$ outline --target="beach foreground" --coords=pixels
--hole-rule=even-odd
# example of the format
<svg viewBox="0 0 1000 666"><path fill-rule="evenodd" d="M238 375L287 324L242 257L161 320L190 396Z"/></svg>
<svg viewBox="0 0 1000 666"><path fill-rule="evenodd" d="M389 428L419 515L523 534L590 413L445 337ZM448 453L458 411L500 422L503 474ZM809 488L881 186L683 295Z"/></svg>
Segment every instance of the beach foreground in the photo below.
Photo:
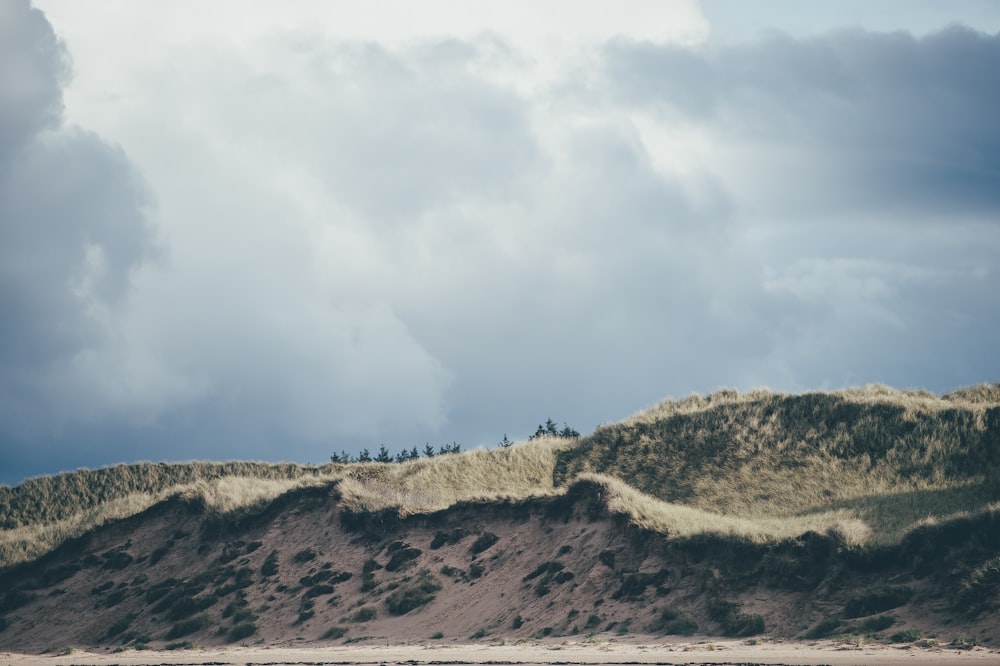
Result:
<svg viewBox="0 0 1000 666"><path fill-rule="evenodd" d="M625 642L613 641L594 643L542 641L514 645L428 644L309 647L251 647L195 649L191 650L103 652L74 651L59 655L34 655L0 653L0 666L23 666L28 664L149 666L162 664L179 665L261 665L276 666L336 664L585 664L589 665L636 664L754 664L811 666L826 664L830 666L868 664L883 666L946 664L1000 664L1000 652L980 647L962 650L942 646L924 647L871 644L856 645L832 641L750 643L740 640Z"/></svg>

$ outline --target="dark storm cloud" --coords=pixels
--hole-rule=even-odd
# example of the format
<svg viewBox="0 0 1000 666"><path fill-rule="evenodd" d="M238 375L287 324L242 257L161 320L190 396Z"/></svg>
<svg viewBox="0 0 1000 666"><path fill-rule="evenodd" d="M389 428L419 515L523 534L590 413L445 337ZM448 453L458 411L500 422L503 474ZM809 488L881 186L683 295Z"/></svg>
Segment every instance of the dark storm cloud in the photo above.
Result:
<svg viewBox="0 0 1000 666"><path fill-rule="evenodd" d="M0 169L6 168L6 164L26 141L35 136L40 130L57 126L62 112L62 85L68 77L69 67L65 51L42 12L30 6L30 0L5 0L0 6Z"/></svg>
<svg viewBox="0 0 1000 666"><path fill-rule="evenodd" d="M0 466L8 466L14 457L30 457L37 438L50 436L65 411L74 411L73 403L87 400L84 396L63 394L58 379L79 354L108 342L107 313L127 301L131 273L154 250L152 232L144 217L145 195L142 183L123 153L85 130L61 127L61 88L67 75L66 56L44 16L25 2L4 2L0 7L0 219L0 389Z"/></svg>
<svg viewBox="0 0 1000 666"><path fill-rule="evenodd" d="M693 49L619 41L607 48L607 77L617 97L626 103L713 128L723 139L754 142L803 152L802 161L779 162L763 153L761 162L767 166L786 170L789 188L799 188L798 169L817 170L823 182L815 187L813 202L835 203L834 191L850 192L841 205L930 212L994 211L1000 204L1000 128L994 117L1000 105L1000 37L955 26L919 38L905 32L873 33L858 29L840 30L820 37L796 38L774 32L749 44Z"/></svg>

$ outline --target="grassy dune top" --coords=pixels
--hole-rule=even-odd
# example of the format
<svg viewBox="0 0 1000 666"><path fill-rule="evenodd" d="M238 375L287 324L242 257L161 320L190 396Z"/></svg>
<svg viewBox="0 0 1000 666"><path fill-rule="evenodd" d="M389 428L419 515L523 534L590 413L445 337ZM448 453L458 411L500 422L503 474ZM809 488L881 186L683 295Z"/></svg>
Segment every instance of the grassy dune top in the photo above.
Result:
<svg viewBox="0 0 1000 666"><path fill-rule="evenodd" d="M926 392L898 391L882 386L794 395L757 391L745 394L729 391L662 403L617 424L603 426L561 455L554 474L557 486L586 473L609 476L654 499L705 513L701 528L707 530L753 532L741 520L758 526L761 538L811 525L820 532L834 527L856 542L892 543L921 521L945 519L987 509L1000 499L1000 384L967 388L938 398Z"/></svg>
<svg viewBox="0 0 1000 666"><path fill-rule="evenodd" d="M796 395L758 391L742 394L730 390L663 403L577 440L539 439L496 450L479 450L389 464L361 463L310 466L245 462L123 465L30 479L16 488L0 487L0 568L31 559L103 523L136 514L172 495L199 496L212 511L222 513L255 510L290 490L310 485L337 482L346 507L358 510L398 509L402 513L434 512L460 501L509 499L558 494L579 478L603 484L610 509L650 529L680 536L711 532L762 541L794 537L807 531L836 532L849 544L891 544L920 524L1000 510L1000 384L969 387L939 398L927 392L899 391L880 386Z"/></svg>

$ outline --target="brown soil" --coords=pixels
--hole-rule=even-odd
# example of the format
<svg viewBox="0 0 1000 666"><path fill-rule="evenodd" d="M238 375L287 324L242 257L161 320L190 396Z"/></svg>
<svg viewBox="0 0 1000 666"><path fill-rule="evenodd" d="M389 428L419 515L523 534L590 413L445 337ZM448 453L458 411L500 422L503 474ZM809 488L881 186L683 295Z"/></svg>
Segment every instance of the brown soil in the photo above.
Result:
<svg viewBox="0 0 1000 666"><path fill-rule="evenodd" d="M810 534L794 543L765 547L722 538L681 541L635 528L622 517L608 514L597 485L580 483L562 497L513 502L465 503L435 514L402 518L393 513L353 514L341 508L335 486L293 492L257 514L221 519L208 515L199 504L172 499L140 515L100 529L39 560L0 575L4 628L0 633L0 663L31 663L12 653L57 655L75 647L95 651L45 657L44 663L192 663L417 662L613 663L620 660L641 663L848 663L937 663L944 658L984 664L998 656L987 649L959 650L943 648L958 638L962 647L1000 643L1000 627L993 613L960 608L947 593L948 575L918 571L904 553L848 558L831 538ZM878 613L843 619L850 598L880 585L907 593L890 611L893 626L867 631L863 623ZM776 641L800 637L831 617L843 617L839 630L875 648L829 643L800 660L789 656L811 648ZM202 652L111 652L120 648L181 646L205 646ZM925 641L885 647L891 633L906 629ZM760 634L755 646L718 636ZM675 636L695 632L700 638Z"/></svg>

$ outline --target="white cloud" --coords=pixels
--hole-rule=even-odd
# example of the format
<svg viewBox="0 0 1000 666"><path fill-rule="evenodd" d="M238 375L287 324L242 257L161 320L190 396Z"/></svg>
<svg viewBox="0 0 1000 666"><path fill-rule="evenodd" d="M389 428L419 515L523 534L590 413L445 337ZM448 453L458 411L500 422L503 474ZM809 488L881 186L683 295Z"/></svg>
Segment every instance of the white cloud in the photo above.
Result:
<svg viewBox="0 0 1000 666"><path fill-rule="evenodd" d="M6 469L39 469L43 456L65 454L69 440L88 442L75 461L176 457L256 457L322 461L333 449L457 440L467 446L526 434L548 416L585 430L673 393L762 384L789 389L863 381L950 386L984 380L974 358L996 358L987 334L997 324L995 193L983 185L995 168L993 142L991 67L994 38L961 30L923 38L858 32L762 38L736 46L702 42L708 30L697 6L681 3L586 4L488 3L272 3L110 2L97 9L64 0L41 2L75 59L77 76L66 93L67 119L99 134L70 129L52 132L44 168L21 169L5 202L44 211L50 235L4 226L38 258L18 283L32 313L4 339L0 354L16 359L14 338L38 350L1 398L7 439L34 452L0 451ZM59 49L30 76L49 92L10 136L32 138L59 102ZM74 323L52 344L31 331L52 332L61 317ZM906 74L915 63L938 68L915 81ZM963 344L915 363L953 337ZM37 416L33 431L12 416L29 412ZM903 170L885 156L906 153ZM943 93L928 99L927 80ZM3 269L19 266L7 253Z"/></svg>

